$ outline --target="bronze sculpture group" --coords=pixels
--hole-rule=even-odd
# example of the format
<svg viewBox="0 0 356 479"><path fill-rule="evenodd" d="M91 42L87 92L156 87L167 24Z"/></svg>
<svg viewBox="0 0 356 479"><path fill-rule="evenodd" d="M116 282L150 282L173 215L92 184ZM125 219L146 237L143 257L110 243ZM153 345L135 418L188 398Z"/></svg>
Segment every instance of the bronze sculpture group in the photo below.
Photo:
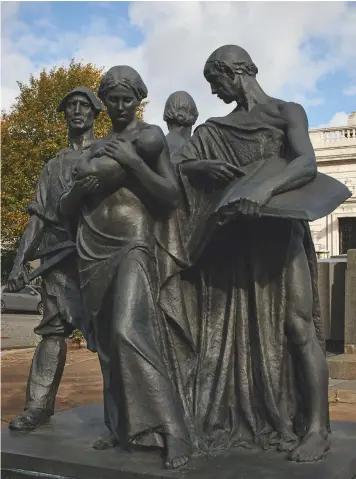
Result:
<svg viewBox="0 0 356 479"><path fill-rule="evenodd" d="M54 401L65 362L65 337L77 326L85 333L89 349L98 353L103 376L105 424L108 432L96 441L93 448L155 446L163 448L165 469L184 467L192 453L213 454L233 448L256 446L284 451L292 461L311 462L322 459L329 449L328 375L318 297L316 257L303 202L303 188L311 188L316 205L309 205L312 219L333 209L350 194L336 179L329 184L328 198L322 183L328 180L317 173L315 155L309 138L307 116L300 105L269 97L255 80L258 70L245 50L229 44L214 51L205 64L204 75L213 93L226 103L238 104L226 117L211 118L190 134L199 114L193 99L187 92L174 92L167 100L164 113L169 132L166 138L160 128L136 119L136 108L149 92L138 72L127 66L114 66L103 76L98 94L110 117L113 131L104 139L94 140L91 127L102 106L92 92L79 88L69 93L60 103L69 127L70 147L58 154L43 170L16 262L7 284L10 290L20 289L27 280L23 265L37 254L43 258L44 316L39 332L44 338L35 354L29 380L26 410L9 425L14 430L32 430L47 421L54 410ZM293 194L294 212L284 206Z"/></svg>

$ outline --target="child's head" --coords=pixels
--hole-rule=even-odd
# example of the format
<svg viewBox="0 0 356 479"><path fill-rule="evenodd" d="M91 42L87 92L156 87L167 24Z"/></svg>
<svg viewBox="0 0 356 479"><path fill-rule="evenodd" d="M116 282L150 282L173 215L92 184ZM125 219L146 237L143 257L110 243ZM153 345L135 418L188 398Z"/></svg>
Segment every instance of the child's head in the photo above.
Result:
<svg viewBox="0 0 356 479"><path fill-rule="evenodd" d="M134 142L135 147L137 152L145 162L149 163L157 159L162 152L164 148L164 142L160 135L155 131L149 128L142 130L138 138Z"/></svg>
<svg viewBox="0 0 356 479"><path fill-rule="evenodd" d="M184 91L178 91L171 94L166 101L163 118L167 125L169 130L174 126L192 127L196 122L199 115L194 99L192 98L190 94Z"/></svg>

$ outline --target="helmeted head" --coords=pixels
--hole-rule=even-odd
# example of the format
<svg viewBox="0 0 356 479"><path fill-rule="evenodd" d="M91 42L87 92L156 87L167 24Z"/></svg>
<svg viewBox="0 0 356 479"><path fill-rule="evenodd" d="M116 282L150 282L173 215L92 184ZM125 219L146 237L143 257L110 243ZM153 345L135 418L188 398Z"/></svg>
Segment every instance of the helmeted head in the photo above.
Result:
<svg viewBox="0 0 356 479"><path fill-rule="evenodd" d="M256 66L253 62L249 54L241 47L234 45L227 45L219 48L212 53L206 62L204 69L204 76L211 86L212 93L215 94L226 103L230 103L234 101L240 102L243 101L244 92L243 85L243 78L247 76L256 77L258 70Z"/></svg>
<svg viewBox="0 0 356 479"><path fill-rule="evenodd" d="M190 94L184 91L178 91L171 94L168 98L166 102L164 110L163 119L167 124L168 126L172 125L176 125L180 126L189 127L193 126L196 122L199 115L194 99L192 98Z"/></svg>
<svg viewBox="0 0 356 479"><path fill-rule="evenodd" d="M58 113L63 111L68 125L68 128L73 131L86 131L93 127L94 121L97 117L99 113L103 110L100 102L92 90L84 86L80 86L73 89L62 99L57 109Z"/></svg>
<svg viewBox="0 0 356 479"><path fill-rule="evenodd" d="M107 108L108 113L113 123L124 126L130 123L135 117L137 107L140 105L141 101L147 97L148 92L147 88L138 72L131 67L123 65L124 66L114 66L104 75L99 86L98 95Z"/></svg>

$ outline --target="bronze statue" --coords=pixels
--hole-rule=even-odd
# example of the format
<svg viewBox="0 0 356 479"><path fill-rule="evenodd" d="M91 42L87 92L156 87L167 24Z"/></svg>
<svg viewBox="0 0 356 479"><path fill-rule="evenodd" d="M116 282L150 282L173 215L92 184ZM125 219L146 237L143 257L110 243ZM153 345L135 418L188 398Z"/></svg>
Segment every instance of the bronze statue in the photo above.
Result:
<svg viewBox="0 0 356 479"><path fill-rule="evenodd" d="M193 99L181 91L168 98L164 117L170 129L172 156L161 128L136 119L136 109L148 93L141 76L129 66L114 66L103 77L98 91L112 121L112 131L107 137L86 144L72 169L71 176L55 197L60 218L67 224L79 217L76 242L86 335L89 349L98 352L103 376L104 418L107 432L92 445L96 449L139 446L164 448L164 467L172 470L186 465L191 454L213 454L241 447L273 448L285 452L292 461L313 462L322 459L329 450L328 374L317 287L317 262L308 222L331 212L351 194L341 183L317 172L315 155L309 138L307 118L302 106L267 96L256 80L257 68L245 50L230 44L215 50L205 64L204 75L214 93L226 103L237 102L236 108L224 118L211 118L190 134L198 114ZM176 113L183 104L186 115Z"/></svg>
<svg viewBox="0 0 356 479"><path fill-rule="evenodd" d="M197 450L213 452L222 448L249 447L256 444L288 452L290 460L303 462L316 461L323 458L329 449L328 394L328 369L324 351L324 343L317 288L317 262L309 226L305 218L303 188L314 192L308 199L312 217L328 213L349 196L349 192L337 181L318 174L314 152L309 138L307 117L302 106L270 97L262 89L256 80L257 68L246 51L236 45L222 46L211 54L205 65L204 76L211 86L212 93L228 104L236 102L237 106L225 117L211 119L197 128L188 143L172 157L178 168L179 178L185 202L180 212L180 229L192 265L180 273L184 286L185 302L191 304L181 322L190 325L192 348L198 353L191 365L194 374L182 374L186 401L186 418L192 425L192 440ZM289 194L295 199L295 209L291 211L280 201L275 209L266 207L283 194L287 204ZM322 187L325 182L330 186L329 191Z"/></svg>
<svg viewBox="0 0 356 479"><path fill-rule="evenodd" d="M25 266L27 262L36 258L41 258L41 266L35 271L33 277L42 275L43 318L34 331L43 338L35 351L28 380L25 409L22 414L10 422L9 427L13 430L32 430L48 421L54 411L56 396L65 365L67 348L65 340L75 328L82 328L83 314L80 296L78 270L77 272L75 239L78 219L74 216L64 219L58 212L57 207L59 198L71 182L72 169L81 153L83 148L91 144L94 138L93 127L95 120L102 108L99 101L91 90L85 87L79 87L66 94L58 108L58 112L63 112L68 126L69 146L61 151L46 164L40 176L34 200L28 208L30 218L25 232L22 237L13 268L6 285L8 291L14 292L22 289L29 279ZM95 181L89 177L77 184L77 195L84 196L95 188Z"/></svg>
<svg viewBox="0 0 356 479"><path fill-rule="evenodd" d="M212 118L197 128L194 134L171 158L177 169L178 179L174 176L166 142L160 129L135 119L136 108L148 92L139 74L129 67L113 67L102 79L99 92L112 121L113 131L108 137L95 142L79 158L74 173L77 182L90 175L95 176L96 190L78 202L73 188L61 197L60 210L63 216L81 209L77 240L81 283L86 305L87 330L94 333L104 380L104 414L108 433L97 440L93 447L100 449L117 446L128 449L132 444L165 448L165 467L169 469L184 466L193 451L205 454L238 447L263 446L288 452L291 460L306 462L322 459L329 449L328 395L328 375L318 301L315 252L306 218L335 207L350 194L340 183L317 173L315 155L309 139L307 119L302 106L268 97L256 81L257 68L244 50L236 46L226 46L215 51L206 63L204 73L214 92L227 103L237 102L237 108L224 118ZM314 201L306 213L304 206L304 192L312 189ZM287 209L289 195L295 195L295 210ZM328 182L331 200L319 186Z"/></svg>
<svg viewBox="0 0 356 479"><path fill-rule="evenodd" d="M167 125L169 132L166 136L167 143L169 148L170 154L172 154L182 147L191 136L193 126L196 122L199 115L196 105L190 94L184 91L178 91L171 94L167 99L164 110L163 118Z"/></svg>
<svg viewBox="0 0 356 479"><path fill-rule="evenodd" d="M136 108L147 95L147 89L139 74L129 66L114 66L103 76L98 95L105 105L112 122L112 131L105 139L95 141L80 157L74 172L75 181L81 181L89 175L95 175L98 188L80 202L75 193L75 186L61 197L60 210L63 216L81 209L77 240L81 286L86 308L89 330L93 331L104 380L104 416L108 431L94 443L94 448L101 449L118 445L122 448L129 448L132 444L163 447L165 452L165 466L168 470L186 464L190 441L180 398L170 377L167 348L168 344L164 314L159 306L160 288L165 274L157 266L165 250L161 223L176 206L178 199L178 188L169 157L168 147L161 128L136 119Z"/></svg>

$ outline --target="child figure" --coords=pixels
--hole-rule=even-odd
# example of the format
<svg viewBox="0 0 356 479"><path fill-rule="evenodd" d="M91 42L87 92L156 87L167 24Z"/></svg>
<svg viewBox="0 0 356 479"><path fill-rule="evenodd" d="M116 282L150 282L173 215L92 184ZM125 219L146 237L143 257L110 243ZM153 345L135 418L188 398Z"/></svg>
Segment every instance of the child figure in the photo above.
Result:
<svg viewBox="0 0 356 479"><path fill-rule="evenodd" d="M101 139L94 142L89 149L87 154L80 157L73 171L73 175L76 181L77 181L89 176L95 176L99 181L99 189L105 189L116 186L121 182L126 175L124 168L116 161L106 154L105 146L109 139ZM135 147L138 154L145 162L148 166L154 166L153 163L159 157L162 152L164 147L164 143L156 128L147 127L141 130L137 136L131 141ZM117 138L118 141L125 141L120 138ZM109 141L113 141L111 137Z"/></svg>

